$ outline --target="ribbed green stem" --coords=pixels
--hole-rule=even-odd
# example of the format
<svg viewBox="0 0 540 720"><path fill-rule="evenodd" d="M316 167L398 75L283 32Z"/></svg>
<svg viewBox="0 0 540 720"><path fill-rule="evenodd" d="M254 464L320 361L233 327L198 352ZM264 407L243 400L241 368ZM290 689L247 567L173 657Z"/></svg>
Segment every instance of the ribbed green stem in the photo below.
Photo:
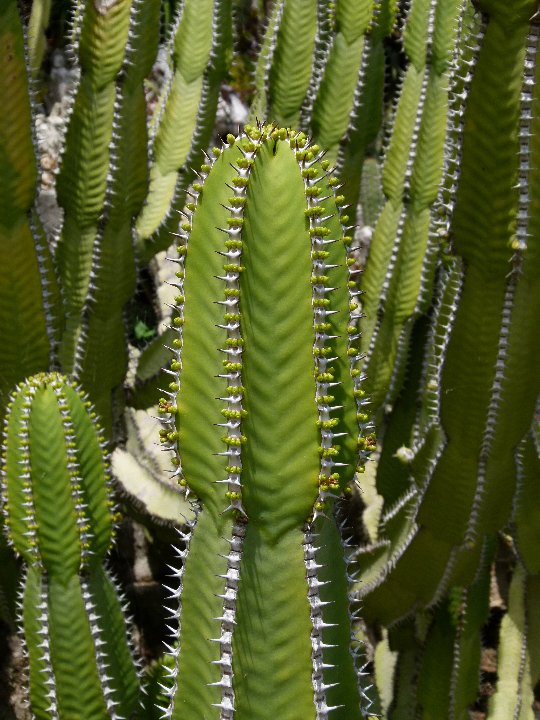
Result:
<svg viewBox="0 0 540 720"><path fill-rule="evenodd" d="M46 44L46 32L49 22L52 5L52 0L38 0L33 2L28 27L28 45L29 61L31 72L34 77L39 73L45 52Z"/></svg>
<svg viewBox="0 0 540 720"><path fill-rule="evenodd" d="M220 87L228 66L231 40L231 0L184 0L178 4L177 16L167 45L172 69L170 84L165 89L167 99L162 101L153 140L149 192L136 224L136 246L141 264L145 265L154 254L170 246L170 233L174 230L177 219L176 212L185 204L187 188L194 177L192 168L199 165L209 144L216 113Z"/></svg>
<svg viewBox="0 0 540 720"><path fill-rule="evenodd" d="M147 115L144 82L151 69L157 49L159 30L159 2L155 0L137 1L133 3L122 78L117 81L108 184L105 197L105 205L94 241L90 288L82 311L81 330L76 343L73 369L79 382L88 390L105 425L110 428L113 420L112 403L112 392L121 386L126 373L128 363L124 317L125 307L135 290L136 274L134 247L134 221L143 206L149 183L146 159L148 142L147 131Z"/></svg>
<svg viewBox="0 0 540 720"><path fill-rule="evenodd" d="M537 280L538 276L536 244L532 238L526 247L521 247L520 232L529 232L534 239L538 212L535 204L537 172L532 164L524 179L519 178L526 168L520 168L519 137L522 92L528 91L528 74L523 88L523 67L528 29L526 22L514 25L508 34L495 12L490 20L469 97L461 176L453 225L456 252L466 261L466 275L442 374L442 386L453 391L442 395L441 416L447 442L428 489L420 519L452 542L464 537L471 543L484 532L493 532L508 520L515 487L516 470L513 450L529 428L540 386L540 379L535 365L539 350L536 336L529 334L531 312L538 302ZM448 481L450 471L455 492L444 514L436 507L442 488ZM458 417L464 401L470 407L466 433ZM523 207L516 186L517 178L530 202ZM503 36L508 48L505 63L500 57L498 47ZM461 373L465 357L477 358L467 373ZM505 112L495 110L493 97L505 108ZM508 275L509 260L515 268ZM523 213L525 229L519 229ZM516 236L512 228L518 219ZM533 131L529 125L524 132ZM498 68L493 64L499 58Z"/></svg>
<svg viewBox="0 0 540 720"><path fill-rule="evenodd" d="M368 387L376 407L380 408L384 402L391 402L399 389L399 371L406 358L406 350L413 320L424 307L432 283L434 258L431 208L435 202L442 175L448 112L448 76L455 60L458 37L458 22L463 10L464 2L441 3L413 0L404 33L404 47L410 61L404 77L402 89L395 114L392 133L385 160L382 179L387 201L381 213L372 241L372 247L361 286L366 292L366 320L363 325L363 346L367 355L364 367L368 378Z"/></svg>
<svg viewBox="0 0 540 720"><path fill-rule="evenodd" d="M528 577L522 567L518 566L515 570L509 590L508 614L502 619L499 642L499 665L497 687L489 702L487 717L491 720L500 720L511 717L520 720L533 720L535 715L534 706L534 689L539 680L538 653L534 643L537 639L538 621L531 612L538 611L538 575L533 579ZM532 619L534 632L529 633L529 624Z"/></svg>
<svg viewBox="0 0 540 720"><path fill-rule="evenodd" d="M23 38L23 30L16 0L7 0L0 9L0 59L4 70L0 79L0 95L3 105L0 121L0 157L1 161L0 186L0 330L2 338L0 353L0 419L3 415L8 396L15 384L33 373L48 369L54 358L61 316L60 301L56 280L52 271L50 252L34 207L37 179L37 167L32 138L33 119L31 110L27 61Z"/></svg>
<svg viewBox="0 0 540 720"><path fill-rule="evenodd" d="M359 308L352 280L348 280L346 246L350 241L340 222L339 203L331 191L336 180L327 174L328 163L320 160L318 147L308 147L304 136L271 127L247 128L246 135L228 138L229 148L215 151L216 161L201 168L204 183L195 185L196 202L189 206L180 233L186 240L178 244L176 309L172 325L177 331L168 396L161 400L163 447L178 450L176 477L198 498L199 514L181 577L181 605L177 681L170 694L173 719L198 714L217 719L312 718L353 718L362 715L345 613L334 630L336 610L326 603L339 598L337 607L346 612L345 565L337 565L325 575L329 582L324 599L317 570L320 560L329 561L324 549L336 545L338 533L317 520L339 490L345 491L356 466L363 463L372 442L357 367L356 333ZM201 591L201 583L211 583L207 592Z"/></svg>
<svg viewBox="0 0 540 720"><path fill-rule="evenodd" d="M312 73L316 66L317 54L320 50L319 45L328 43L325 17L328 13L325 3L317 0L276 0L269 19L256 70L256 95L250 116L251 122L268 120L287 127L298 128L300 124L301 111L309 89Z"/></svg>
<svg viewBox="0 0 540 720"><path fill-rule="evenodd" d="M77 88L57 185L58 202L64 211L64 220L56 252L56 263L63 290L65 303L66 325L61 344L60 359L63 372L80 373L85 339L87 316L91 311L88 306L94 296L100 264L107 251L103 251L102 215L111 187L110 181L114 160L111 155L115 118L115 105L119 99L117 77L123 65L130 18L131 0L119 0L113 4L97 1L87 0L79 32L78 59L80 66L80 82ZM110 406L100 398L100 408L106 422L110 424ZM128 265L118 272L129 272ZM94 383L86 389L92 392ZM119 255L125 260L125 252Z"/></svg>
<svg viewBox="0 0 540 720"><path fill-rule="evenodd" d="M2 461L3 504L10 541L28 566L23 584L21 623L29 661L30 705L35 717L45 720L54 717L60 720L105 720L131 717L138 701L138 680L128 643L126 627L117 591L101 565L112 538L112 503L110 499L108 461L104 453L104 442L89 402L78 388L58 374L37 375L16 388L11 399L6 420Z"/></svg>
<svg viewBox="0 0 540 720"><path fill-rule="evenodd" d="M387 624L440 601L455 586L469 589L494 535L508 524L513 514L516 538L522 538L525 560L534 572L537 565L530 552L535 534L534 523L524 505L537 464L535 440L529 433L540 388L538 339L530 313L538 313L537 193L536 128L537 121L538 25L531 18L534 5L524 2L509 9L505 3L483 2L485 34L478 34L477 62L471 54L471 76L462 81L470 86L457 130L464 140L461 146L451 137L449 169L456 168L441 196L450 200L443 213L450 213L442 261L449 269L440 271L440 288L434 308L420 380L420 409L413 423L409 442L397 452L408 465L411 484L397 489L387 482L389 503L383 510L375 552L370 556L368 547L357 555L362 569L358 598L363 600L365 617ZM458 717L472 692L454 666L454 690L450 700Z"/></svg>
<svg viewBox="0 0 540 720"><path fill-rule="evenodd" d="M342 143L338 154L337 165L345 184L343 189L351 216L356 220L356 210L360 201L362 206L362 218L364 225L371 226L373 211L368 205L366 197L375 195L379 202L378 193L382 194L379 178L373 177L373 173L364 175L364 165L367 157L369 163L378 164L378 158L369 156L377 156L379 136L383 125L386 63L384 45L385 40L394 32L398 7L396 0L384 0L376 4L372 26L364 41L363 55L359 78L354 97L354 103L349 112L346 141ZM379 215L379 207L376 207L376 215ZM366 188L362 198L362 187Z"/></svg>
<svg viewBox="0 0 540 720"><path fill-rule="evenodd" d="M335 14L335 30L330 49L316 97L312 102L313 108L309 126L315 141L328 151L328 158L335 163L341 142L349 126L351 115L355 110L358 86L362 81L362 77L365 73L368 54L367 35L374 21L374 0L337 0Z"/></svg>

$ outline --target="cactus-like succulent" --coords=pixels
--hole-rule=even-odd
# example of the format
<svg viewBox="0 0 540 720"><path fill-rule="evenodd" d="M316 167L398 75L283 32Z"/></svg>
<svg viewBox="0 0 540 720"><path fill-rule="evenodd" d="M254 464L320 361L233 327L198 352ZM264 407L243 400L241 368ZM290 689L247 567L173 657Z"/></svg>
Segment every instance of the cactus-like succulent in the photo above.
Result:
<svg viewBox="0 0 540 720"><path fill-rule="evenodd" d="M0 61L5 70L0 80L0 95L3 105L0 121L0 148L2 169L0 173L0 331L2 338L0 354L0 417L3 417L6 401L13 386L28 375L47 369L54 358L61 317L61 307L57 283L53 270L50 251L34 206L37 176L37 166L33 143L32 125L33 121L23 33L16 0L9 0L0 6Z"/></svg>
<svg viewBox="0 0 540 720"><path fill-rule="evenodd" d="M377 134L382 118L383 74L374 71L368 80L365 76L372 47L371 33L377 45L392 26L395 10L390 0L385 0L384 9L372 0L340 0L336 3L296 0L283 0L274 4L268 23L256 70L256 94L250 113L252 119L266 120L309 132L315 142L327 151L329 159L335 163L342 142L346 145L347 133L358 127L355 121L360 105L367 102L366 121L375 128L371 140ZM361 148L357 137L355 147L362 162L365 144ZM382 25L377 27L377 16L382 9ZM366 81L374 92L364 92ZM380 62L382 49L381 44L378 55Z"/></svg>
<svg viewBox="0 0 540 720"><path fill-rule="evenodd" d="M335 162L340 144L351 124L352 116L356 109L355 98L358 103L364 74L367 68L367 60L370 49L368 32L376 22L374 15L376 4L373 0L340 0L336 3L334 20L335 28L319 83L311 90L313 97L308 93L306 104L312 108L309 118L310 131L317 143L328 150L329 157ZM376 108L370 108L376 118L379 114ZM375 75L373 81L378 79Z"/></svg>
<svg viewBox="0 0 540 720"><path fill-rule="evenodd" d="M365 320L363 324L363 348L366 354L365 369L369 377L368 386L376 409L393 400L398 391L414 316L424 309L429 300L438 239L433 230L432 207L437 197L443 172L445 141L447 135L449 103L449 86L458 58L461 23L465 3L460 0L444 3L436 2L417 2L412 4L404 30L404 48L409 60L396 109L382 174L382 185L387 199L377 222L362 283L366 295Z"/></svg>
<svg viewBox="0 0 540 720"><path fill-rule="evenodd" d="M166 49L172 72L158 106L154 126L149 192L136 224L136 245L141 262L145 265L155 253L168 247L170 243L170 233L176 225L176 212L184 206L187 188L194 178L193 167L201 162L210 140L215 118L221 83L226 72L232 37L231 0L183 0L179 4Z"/></svg>
<svg viewBox="0 0 540 720"><path fill-rule="evenodd" d="M86 2L78 30L78 44L71 49L76 54L81 79L76 89L57 185L58 200L65 213L55 258L63 289L67 322L62 342L60 355L64 372L74 372L77 361L77 346L84 331L83 313L90 294L94 289L93 278L100 248L100 220L106 198L111 159L111 144L114 128L115 103L117 94L116 81L122 67L129 28L131 1L121 0L112 4L103 2Z"/></svg>
<svg viewBox="0 0 540 720"><path fill-rule="evenodd" d="M486 540L522 513L518 482L523 477L523 493L535 471L529 435L540 387L538 370L539 346L530 313L538 304L537 204L536 133L538 118L535 78L538 30L535 19L530 23L531 2L507 12L505 4L486 3L485 34L480 46L463 121L459 174L450 229L450 271L441 272L442 287L423 379L423 414L418 417L413 434L411 474L414 479L402 493L390 498L383 532L392 547L383 579L373 562L360 594L367 595L365 609L387 623L418 605L430 604L454 585L468 585L473 580ZM508 48L503 62L497 42L503 31ZM465 406L472 408L465 429L461 414ZM532 539L529 529L521 533L527 547ZM500 59L500 69L495 69L494 58ZM494 109L503 103L507 113ZM421 573L427 582L418 582ZM501 99L494 104L492 94ZM513 497L519 501L514 510Z"/></svg>
<svg viewBox="0 0 540 720"><path fill-rule="evenodd" d="M50 19L52 7L52 0L38 0L32 3L31 13L28 25L28 48L29 62L32 76L36 77L41 67L46 47L46 32Z"/></svg>
<svg viewBox="0 0 540 720"><path fill-rule="evenodd" d="M66 324L59 351L62 370L77 378L90 394L109 433L118 412L114 413L111 396L122 384L128 365L124 311L134 292L138 268L169 242L167 230L160 236L153 236L171 213L172 201L183 203L187 186L192 178L190 167L209 140L230 38L228 0L180 3L173 34L165 49L164 58L174 66L170 87L165 86L150 141L144 83L158 52L160 1L122 0L113 3L86 1L78 4L74 17L71 51L80 74L74 97L57 184L58 201L65 214L55 253L56 264L64 295ZM147 157L149 148L153 158L149 169ZM115 406L123 408L121 397Z"/></svg>
<svg viewBox="0 0 540 720"><path fill-rule="evenodd" d="M264 39L259 56L256 71L257 90L250 115L252 122L266 120L299 129L302 107L309 89L314 67L321 71L321 67L317 60L321 60L329 40L328 15L329 11L325 4L314 0L278 0L274 5L268 21ZM292 77L290 71L294 65L295 71Z"/></svg>
<svg viewBox="0 0 540 720"><path fill-rule="evenodd" d="M384 501L376 542L358 553L360 583L357 593L367 620L389 626L389 646L397 654L393 704L388 706L388 718L408 717L407 712L426 717L466 718L470 704L474 701L480 669L481 628L488 616L489 570L497 533L503 530L519 561L510 590L509 615L502 625L500 639L500 687L489 706L488 718L533 717L531 688L538 682L538 666L526 621L535 616L533 597L538 575L538 501L532 495L540 477L535 415L540 389L538 335L530 313L537 312L540 271L538 245L538 42L540 35L535 3L481 2L482 16L466 8L462 23L474 31L457 67L456 94L452 99L445 159L445 177L439 191L434 229L443 243L430 316L416 321L408 348L408 366L404 385L385 427L376 485ZM435 665L442 671L436 679L430 669Z"/></svg>
<svg viewBox="0 0 540 720"><path fill-rule="evenodd" d="M359 77L354 96L353 103L349 108L349 116L346 134L342 139L336 164L344 184L343 191L352 216L357 210L361 210L363 224L369 226L374 225L382 192L379 174L379 147L385 109L385 88L388 84L385 78L389 71L385 54L385 44L395 30L399 4L398 0L380 0L375 4L373 19L365 38L359 70ZM372 208L374 196L377 202Z"/></svg>
<svg viewBox="0 0 540 720"><path fill-rule="evenodd" d="M508 613L502 620L500 635L499 654L499 680L496 691L489 701L488 708L488 720L503 720L508 717L534 718L535 689L540 679L540 653L539 648L540 614L538 600L540 589L540 574L529 575L523 567L518 565L514 573L509 590L509 600Z"/></svg>
<svg viewBox="0 0 540 720"><path fill-rule="evenodd" d="M116 589L102 564L112 539L113 519L108 462L100 429L89 401L75 385L56 373L36 375L18 386L11 396L5 423L2 463L3 501L8 538L27 566L21 597L21 617L29 667L29 693L32 712L39 720L79 718L89 720L131 717L138 700L138 678L128 642L124 617Z"/></svg>
<svg viewBox="0 0 540 720"><path fill-rule="evenodd" d="M112 424L111 393L123 381L128 363L125 345L124 307L134 291L136 279L132 224L142 205L147 189L147 168L144 160L147 150L146 111L143 81L150 68L157 48L159 3L122 0L113 4L86 2L82 8L78 38L70 50L76 54L80 77L75 93L57 185L58 200L65 213L55 255L56 264L64 295L66 322L59 353L62 370L76 377L90 393L108 430ZM139 26L147 26L144 51L134 49ZM101 378L98 386L92 380L97 376Z"/></svg>
<svg viewBox="0 0 540 720"><path fill-rule="evenodd" d="M163 447L174 451L175 477L196 498L197 518L182 555L181 587L172 594L181 604L170 704L165 713L170 717L249 718L356 718L365 714L352 658L345 570L338 531L331 516L334 498L347 491L357 468L362 466L372 441L358 364L358 319L360 307L356 283L349 273L347 217L340 212L341 196L334 195L335 180L317 145L310 145L304 135L271 126L248 127L240 137L228 136L228 148L215 150L216 160L201 167L202 182L197 184L181 225L175 259L178 292L172 326L175 330L169 389L161 403Z"/></svg>
<svg viewBox="0 0 540 720"><path fill-rule="evenodd" d="M56 190L65 216L58 242L47 243L34 202L38 185L33 138L32 77L41 65L46 18L51 12L53 45L66 2L34 0L26 31L14 0L0 2L0 99L0 417L12 392L5 443L4 499L12 544L26 562L20 613L29 653L31 710L38 719L132 717L137 685L115 589L101 566L112 528L99 437L70 380L34 373L59 368L82 384L103 417L105 437L127 428L127 443L115 448L118 473L137 500L128 509L181 520L191 498L177 575L171 653L151 675L143 717L155 716L154 700L173 718L348 720L368 712L357 687L359 636L348 624L358 605L379 638L374 661L381 713L390 720L466 719L478 692L483 627L489 615L490 584L502 550L516 561L498 641L498 682L487 708L488 720L532 720L534 689L540 678L539 640L540 446L538 430L540 375L538 216L540 164L539 28L537 0L275 0L265 34L254 26L263 11L245 0L74 0L67 50L79 71ZM263 35L251 117L296 128L252 127L205 163L190 190L211 132L220 84L227 71L233 9L242 4L251 36ZM128 353L124 321L139 269L167 243L186 195L190 197L176 242L176 294L170 326L139 358L133 390L123 396ZM343 552L333 517L334 506L373 443L362 391L372 392L381 448L376 468L365 475L366 524L371 545ZM161 384L162 446L174 453L176 487L161 482L130 422L117 423L125 401L143 412L157 400ZM376 228L362 280L347 252L359 194L363 220ZM0 615L10 623L16 565L1 543ZM148 74L156 55L167 72L154 109L147 102ZM334 200L329 162L336 160L336 171L347 185ZM170 673L173 687L158 700L157 686ZM160 16L169 36L158 52ZM171 348L173 363L159 372ZM358 287L367 292L360 309Z"/></svg>

